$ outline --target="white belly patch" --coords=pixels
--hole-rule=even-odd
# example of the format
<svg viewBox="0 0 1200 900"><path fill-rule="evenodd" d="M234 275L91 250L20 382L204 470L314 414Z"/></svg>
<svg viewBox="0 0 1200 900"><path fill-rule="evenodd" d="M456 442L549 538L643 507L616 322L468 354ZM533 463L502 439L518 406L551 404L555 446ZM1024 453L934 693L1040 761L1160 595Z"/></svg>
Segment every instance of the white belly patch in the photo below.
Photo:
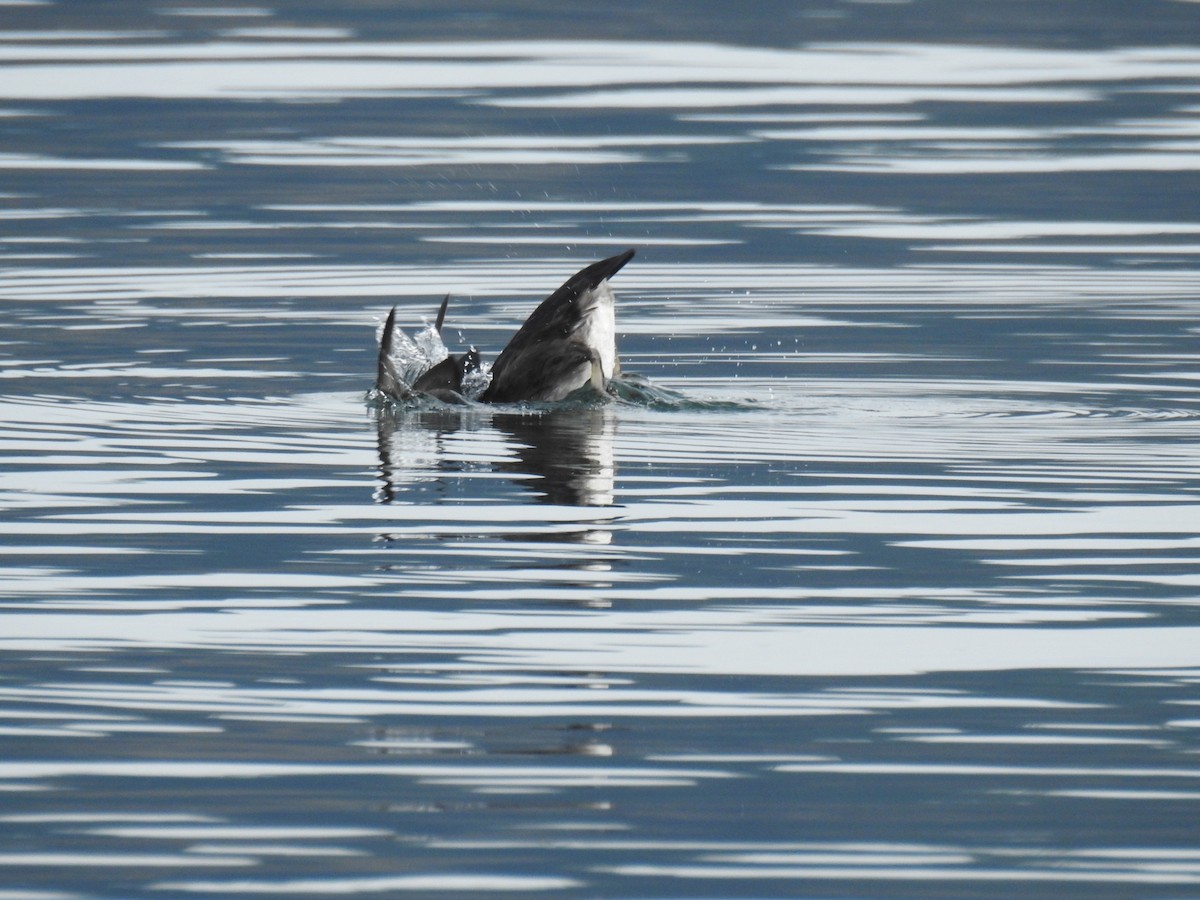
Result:
<svg viewBox="0 0 1200 900"><path fill-rule="evenodd" d="M616 365L614 293L606 280L591 291L580 298L581 322L575 333L575 339L592 349L598 356L605 383L613 377Z"/></svg>

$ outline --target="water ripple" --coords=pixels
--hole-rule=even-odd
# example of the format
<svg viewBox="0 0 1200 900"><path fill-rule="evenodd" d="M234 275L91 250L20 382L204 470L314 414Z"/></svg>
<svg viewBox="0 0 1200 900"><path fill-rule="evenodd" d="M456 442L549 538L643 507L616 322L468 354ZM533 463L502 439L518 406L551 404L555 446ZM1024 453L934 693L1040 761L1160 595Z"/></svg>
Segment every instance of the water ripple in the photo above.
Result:
<svg viewBox="0 0 1200 900"><path fill-rule="evenodd" d="M1200 670L1196 319L1200 223L1194 211L1200 65L1184 3L1161 3L1149 17L1107 8L1004 16L980 2L930 17L930 4L863 3L737 15L571 12L579 41L555 36L557 10L429 10L401 21L355 1L326 9L0 2L0 116L8 138L0 162L0 510L1 900L97 897L381 894L666 896L754 884L762 895L964 892L990 899L1025 884L1089 899L1194 889ZM411 334L453 293L442 352L477 345L489 360L538 301L587 261L631 245L640 253L615 283L624 379L611 401L554 407L368 408L378 322L391 305Z"/></svg>

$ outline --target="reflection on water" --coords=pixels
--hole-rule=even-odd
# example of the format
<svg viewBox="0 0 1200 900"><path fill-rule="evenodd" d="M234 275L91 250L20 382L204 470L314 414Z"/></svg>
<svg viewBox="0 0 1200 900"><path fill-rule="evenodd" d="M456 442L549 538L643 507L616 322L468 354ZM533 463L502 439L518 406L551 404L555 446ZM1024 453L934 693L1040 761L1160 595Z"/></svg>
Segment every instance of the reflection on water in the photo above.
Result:
<svg viewBox="0 0 1200 900"><path fill-rule="evenodd" d="M542 3L384 17L368 4L215 7L5 4L0 43L0 460L0 898L389 895L1009 897L1023 891L1073 898L1197 897L1200 482L1196 429L1198 52L1188 44L1195 4L1160 3L1153 14L1025 9L1020 21L990 22L990 6L931 2L798 4L793 11L577 12L571 35ZM585 262L630 245L641 250L617 300L623 370L635 373L611 402L577 407L367 407L377 322L393 302L411 332L452 292L445 344L495 353L534 303Z"/></svg>
<svg viewBox="0 0 1200 900"><path fill-rule="evenodd" d="M517 414L498 416L495 424L511 437L510 444L516 451L516 460L502 467L514 473L519 481L536 493L541 502L572 506L612 506L614 501L614 435L617 417L611 409L599 408L553 410L541 416Z"/></svg>

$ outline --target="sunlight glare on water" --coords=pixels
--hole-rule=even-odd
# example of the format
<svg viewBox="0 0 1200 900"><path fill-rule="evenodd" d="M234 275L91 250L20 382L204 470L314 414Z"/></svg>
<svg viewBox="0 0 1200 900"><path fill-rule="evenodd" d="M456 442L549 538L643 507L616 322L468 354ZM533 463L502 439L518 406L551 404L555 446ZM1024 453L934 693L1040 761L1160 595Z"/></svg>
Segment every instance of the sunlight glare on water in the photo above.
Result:
<svg viewBox="0 0 1200 900"><path fill-rule="evenodd" d="M1200 799L1200 535L1197 192L1200 62L1194 4L1156 1L1152 16L1113 5L1081 13L1038 1L1012 22L982 3L801 3L793 10L562 11L532 2L388 16L374 7L0 4L0 294L6 310L0 341L0 899L208 896L1005 897L1025 891L1068 898L1200 897L1195 824ZM393 303L417 368L475 345L489 363L539 300L585 264L630 247L639 253L613 280L624 383L608 401L545 406L368 402L380 325ZM441 338L429 325L450 292Z"/></svg>

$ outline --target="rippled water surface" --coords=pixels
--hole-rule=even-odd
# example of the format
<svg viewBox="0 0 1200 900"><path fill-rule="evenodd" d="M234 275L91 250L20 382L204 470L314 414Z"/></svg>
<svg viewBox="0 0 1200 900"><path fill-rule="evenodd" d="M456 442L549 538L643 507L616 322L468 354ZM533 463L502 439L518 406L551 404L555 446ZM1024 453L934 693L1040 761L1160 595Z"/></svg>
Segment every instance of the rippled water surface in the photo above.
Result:
<svg viewBox="0 0 1200 900"><path fill-rule="evenodd" d="M0 888L0 900L279 896L1200 898L1200 66L1200 5L1182 2L1009 5L935 0L579 7L543 4L82 3L0 0ZM543 408L425 405L381 411L368 406L378 326L392 303L413 335L452 292L445 342L495 355L533 305L582 265L629 247L639 254L614 280L622 365L645 380L614 401Z"/></svg>

